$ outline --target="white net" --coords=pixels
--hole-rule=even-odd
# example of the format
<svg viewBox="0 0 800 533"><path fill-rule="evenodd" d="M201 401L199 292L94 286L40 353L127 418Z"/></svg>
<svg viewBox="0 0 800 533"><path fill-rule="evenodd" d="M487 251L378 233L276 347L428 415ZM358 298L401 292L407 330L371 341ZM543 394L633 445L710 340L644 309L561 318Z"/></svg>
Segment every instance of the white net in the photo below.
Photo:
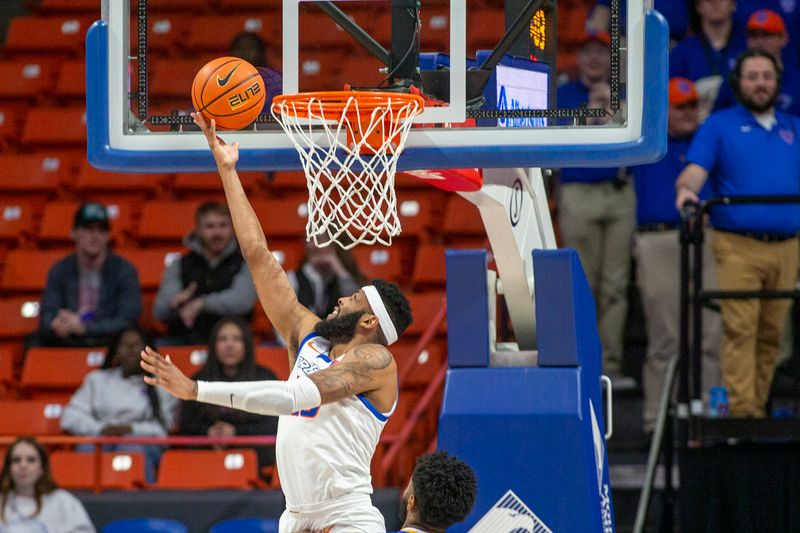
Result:
<svg viewBox="0 0 800 533"><path fill-rule="evenodd" d="M292 141L298 151L307 180L309 196L308 202L307 239L319 247L336 243L346 250L360 244L383 244L388 246L401 231L394 185L397 161L406 141L414 117L423 111L422 98L388 93L362 93L357 98L353 95L326 100L323 92L321 97L309 95L305 98L275 98L272 113Z"/></svg>

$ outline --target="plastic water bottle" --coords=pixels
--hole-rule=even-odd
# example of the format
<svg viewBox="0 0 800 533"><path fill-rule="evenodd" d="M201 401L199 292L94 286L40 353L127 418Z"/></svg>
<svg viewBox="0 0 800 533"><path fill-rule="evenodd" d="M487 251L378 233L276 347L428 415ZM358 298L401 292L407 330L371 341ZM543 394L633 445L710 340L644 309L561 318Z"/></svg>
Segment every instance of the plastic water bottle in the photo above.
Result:
<svg viewBox="0 0 800 533"><path fill-rule="evenodd" d="M721 385L710 389L709 408L709 417L726 417L729 413L729 406L727 389Z"/></svg>

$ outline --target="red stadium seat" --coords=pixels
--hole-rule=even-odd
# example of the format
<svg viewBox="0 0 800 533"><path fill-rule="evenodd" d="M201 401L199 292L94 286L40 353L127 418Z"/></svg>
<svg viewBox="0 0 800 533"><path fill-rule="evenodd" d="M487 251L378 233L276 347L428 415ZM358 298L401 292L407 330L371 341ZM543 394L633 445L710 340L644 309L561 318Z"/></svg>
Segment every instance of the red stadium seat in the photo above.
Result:
<svg viewBox="0 0 800 533"><path fill-rule="evenodd" d="M11 201L0 200L0 240L15 243L20 241L28 237L32 234L35 209L30 202Z"/></svg>
<svg viewBox="0 0 800 533"><path fill-rule="evenodd" d="M307 214L307 195L294 195L280 200L266 199L256 199L251 202L253 208L261 223L264 232L267 238L294 238L301 239L305 237Z"/></svg>
<svg viewBox="0 0 800 533"><path fill-rule="evenodd" d="M138 236L140 240L152 242L157 241L169 241L177 244L195 227L194 219L196 208L200 205L200 201L182 201L156 200L145 203L142 209Z"/></svg>
<svg viewBox="0 0 800 533"><path fill-rule="evenodd" d="M21 339L26 335L38 329L39 325L39 303L38 298L10 297L5 297L0 300L0 315L3 319L0 323L0 339Z"/></svg>
<svg viewBox="0 0 800 533"><path fill-rule="evenodd" d="M454 194L448 199L443 221L442 231L447 236L453 235L482 237L486 237L486 231L478 209L475 205L459 196Z"/></svg>
<svg viewBox="0 0 800 533"><path fill-rule="evenodd" d="M176 174L172 186L173 191L179 194L202 194L207 196L210 193L220 194L223 190L219 174L215 172L204 173L192 172ZM256 172L241 172L239 175L242 185L246 192L250 192L253 188L256 182L264 179L264 174Z"/></svg>
<svg viewBox="0 0 800 533"><path fill-rule="evenodd" d="M38 58L29 60L21 59L0 63L0 98L6 99L13 98L23 98L34 101L51 93L55 84L57 64L51 59Z"/></svg>
<svg viewBox="0 0 800 533"><path fill-rule="evenodd" d="M138 273L142 290L146 291L157 290L160 285L163 274L167 267L175 260L179 260L184 250L180 247L176 246L171 248L167 247L147 248L119 248L116 253L128 260L135 266Z"/></svg>
<svg viewBox="0 0 800 533"><path fill-rule="evenodd" d="M55 88L55 95L64 98L85 98L86 88L86 75L85 60L75 60L65 61L61 66Z"/></svg>
<svg viewBox="0 0 800 533"><path fill-rule="evenodd" d="M398 367L398 372L404 372L401 383L401 388L412 387L426 387L434 377L444 361L446 353L444 346L439 342L429 343L417 356L413 357L416 340L407 340L401 339L390 348Z"/></svg>
<svg viewBox="0 0 800 533"><path fill-rule="evenodd" d="M399 282L403 277L403 266L401 248L397 247L373 246L357 246L352 250L360 269L367 278L379 278L395 282Z"/></svg>
<svg viewBox="0 0 800 533"><path fill-rule="evenodd" d="M416 251L412 282L417 287L427 287L444 288L446 281L445 254L445 246L438 244L422 244Z"/></svg>
<svg viewBox="0 0 800 533"><path fill-rule="evenodd" d="M5 51L12 54L17 53L44 52L52 54L69 54L76 55L83 50L86 33L90 24L94 21L93 17L75 16L41 17L33 16L12 17L6 38Z"/></svg>
<svg viewBox="0 0 800 533"><path fill-rule="evenodd" d="M53 265L72 251L56 250L11 250L6 257L5 263L0 280L0 289L9 292L22 292L31 293L38 297L44 288L48 272Z"/></svg>
<svg viewBox="0 0 800 533"><path fill-rule="evenodd" d="M4 397L15 381L14 370L14 358L13 353L10 349L4 348L0 348L0 398Z"/></svg>
<svg viewBox="0 0 800 533"><path fill-rule="evenodd" d="M0 400L0 410L3 414L0 418L0 435L16 436L21 435L58 435L62 433L60 426L60 418L64 405L60 403L44 400Z"/></svg>
<svg viewBox="0 0 800 533"><path fill-rule="evenodd" d="M169 355L172 362L186 375L191 377L203 367L207 360L208 354L206 345L194 345L192 346L162 346L157 350L164 356Z"/></svg>
<svg viewBox="0 0 800 533"><path fill-rule="evenodd" d="M258 468L256 452L252 449L237 449L233 450L166 450L162 456L157 481L152 487L159 489L189 489L193 490L214 489L253 489L258 483Z"/></svg>
<svg viewBox="0 0 800 533"><path fill-rule="evenodd" d="M185 100L191 106L191 91L193 80L205 63L196 59L162 59L152 62L152 76L149 89L151 96Z"/></svg>
<svg viewBox="0 0 800 533"><path fill-rule="evenodd" d="M39 347L29 349L26 353L20 383L21 387L28 392L45 391L57 391L72 392L80 386L87 374L101 367L105 358L105 348L51 348Z"/></svg>
<svg viewBox="0 0 800 533"><path fill-rule="evenodd" d="M400 237L413 237L417 238L426 234L428 230L432 228L434 224L434 205L440 198L436 191L424 193L411 193L407 191L401 191L397 193L397 206L398 214L402 230Z"/></svg>
<svg viewBox="0 0 800 533"><path fill-rule="evenodd" d="M421 335L430 327L434 317L441 307L445 305L445 292L425 292L423 293L414 293L406 294L411 306L413 317L413 321L406 331L405 335L416 336ZM437 330L437 334L446 332L446 321L442 321Z"/></svg>
<svg viewBox="0 0 800 533"><path fill-rule="evenodd" d="M288 355L286 347L278 346L257 346L255 349L255 355L256 363L271 370L279 380L287 380L289 376L290 370L288 367Z"/></svg>
<svg viewBox="0 0 800 533"><path fill-rule="evenodd" d="M87 161L83 161L79 171L76 186L77 190L83 193L103 192L124 193L137 192L156 193L166 179L166 175L160 174L118 173L99 170L95 168Z"/></svg>
<svg viewBox="0 0 800 533"><path fill-rule="evenodd" d="M299 267L305 255L305 243L304 238L300 239L268 239L268 244L269 248L282 267L286 271L293 270Z"/></svg>
<svg viewBox="0 0 800 533"><path fill-rule="evenodd" d="M216 55L221 56L229 53L230 46L235 36L241 32L250 32L258 34L267 44L277 44L281 34L280 25L280 17L260 15L233 15L222 17L216 15L210 16L195 17L192 21L187 42L188 49L195 52L200 51L212 52Z"/></svg>
<svg viewBox="0 0 800 533"><path fill-rule="evenodd" d="M52 107L38 107L30 110L26 118L20 143L28 147L85 146L87 141L86 130L86 115L83 107L68 107L64 108Z"/></svg>
<svg viewBox="0 0 800 533"><path fill-rule="evenodd" d="M39 153L41 154L0 154L0 166L3 170L3 178L0 182L0 192L25 192L48 193L52 194L61 186L69 182L72 178L71 160L59 156L55 154Z"/></svg>
<svg viewBox="0 0 800 533"><path fill-rule="evenodd" d="M23 123L27 112L27 108L24 104L4 102L0 104L0 150L17 144L19 140L19 136L21 132Z"/></svg>
<svg viewBox="0 0 800 533"><path fill-rule="evenodd" d="M134 490L142 488L145 484L145 465L144 455L139 452L116 451L114 452L101 452L101 478L100 488L108 490ZM94 488L95 470L95 454L90 452L79 452L67 450L56 450L49 456L54 478L58 481L60 487L71 490L90 490Z"/></svg>
<svg viewBox="0 0 800 533"><path fill-rule="evenodd" d="M148 8L149 15L148 20L148 36L147 45L148 53L156 53L164 55L172 55L183 47L190 27L191 17L188 13L196 13L198 7L194 6L185 12L154 14L149 3ZM132 18L130 24L130 51L135 54L138 50L138 28L136 19Z"/></svg>

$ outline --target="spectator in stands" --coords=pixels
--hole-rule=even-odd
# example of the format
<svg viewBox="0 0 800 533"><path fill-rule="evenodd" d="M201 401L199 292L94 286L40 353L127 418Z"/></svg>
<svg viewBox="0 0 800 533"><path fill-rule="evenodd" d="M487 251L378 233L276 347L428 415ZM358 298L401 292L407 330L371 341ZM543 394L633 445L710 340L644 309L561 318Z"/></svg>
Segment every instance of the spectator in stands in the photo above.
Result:
<svg viewBox="0 0 800 533"><path fill-rule="evenodd" d="M152 345L143 332L134 328L129 328L119 333L110 343L102 368L88 374L63 411L60 424L64 431L77 435L100 436L166 436L174 424L177 401L170 395L146 385L142 378L144 373L139 364L140 353L146 345ZM155 473L162 447L131 444L107 446L110 450L138 451L145 453L147 481L155 482Z"/></svg>
<svg viewBox="0 0 800 533"><path fill-rule="evenodd" d="M733 17L734 23L738 27L744 27L746 23L755 11L763 9L768 9L779 14L787 26L787 32L793 45L796 46L800 37L800 5L794 0L736 0L736 10Z"/></svg>
<svg viewBox="0 0 800 533"><path fill-rule="evenodd" d="M738 57L732 75L731 84L741 104L714 114L701 126L690 147L687 158L688 164L676 182L676 205L679 209L688 201L697 202L700 189L709 178L713 196L770 195L800 195L800 119L774 109L780 83L780 71L776 59L769 53L759 50L748 50ZM711 212L711 222L715 229L712 246L716 262L719 287L723 290L793 290L798 274L798 232L800 228L800 210L797 205L733 205L715 207ZM725 299L721 302L724 331L721 353L722 380L729 391L730 413L737 417L763 417L774 373L780 340L791 301L779 299Z"/></svg>
<svg viewBox="0 0 800 533"><path fill-rule="evenodd" d="M341 297L346 297L351 295L363 286L367 284L367 280L360 270L352 253L335 245L324 247L318 247L309 242L306 247L306 254L299 269L288 273L288 277L298 297L298 301L318 316L322 318L331 313Z"/></svg>
<svg viewBox="0 0 800 533"><path fill-rule="evenodd" d="M643 429L646 434L653 432L668 365L679 354L679 318L680 250L679 235L680 215L674 208L675 194L674 181L686 165L686 154L699 123L698 96L693 83L685 78L672 78L669 83L668 142L667 155L657 163L633 167L636 188L638 229L635 238L637 265L637 279L645 315L648 343L646 357L643 367ZM718 314L707 310L703 317L703 386L705 391L719 383L719 361L720 323ZM713 259L708 238L704 242L704 288L716 288ZM704 187L699 197L708 198L708 187Z"/></svg>
<svg viewBox="0 0 800 533"><path fill-rule="evenodd" d="M73 533L94 533L96 530L80 500L67 491L60 489L53 479L47 452L37 440L31 437L19 437L11 445L6 453L0 478L0 533L19 533L35 531Z"/></svg>
<svg viewBox="0 0 800 533"><path fill-rule="evenodd" d="M586 104L589 98L589 92L594 85L601 83L608 83L610 74L610 36L605 32L598 32L594 33L586 33L577 55L578 78L559 87L557 91L557 103L560 108L576 108Z"/></svg>
<svg viewBox="0 0 800 533"><path fill-rule="evenodd" d="M788 47L789 37L784 21L778 13L769 9L761 9L753 12L747 22L747 49L760 49L770 53L775 57L782 72L779 96L776 102L776 106L779 110L796 115L800 115L800 66L797 51L794 47ZM714 110L719 110L736 105L736 99L730 84L726 83L722 88Z"/></svg>
<svg viewBox="0 0 800 533"><path fill-rule="evenodd" d="M208 358L203 368L194 375L191 379L207 381L261 381L278 379L269 369L255 363L253 339L248 325L242 319L229 317L221 319L214 327L210 336L208 348ZM278 417L258 415L239 410L191 401L183 401L181 410L179 432L183 435L202 435L212 437L230 437L240 435L275 435L277 431ZM274 445L267 447L258 447L259 462L262 467L275 463Z"/></svg>
<svg viewBox="0 0 800 533"><path fill-rule="evenodd" d="M168 337L160 340L158 344L206 344L212 327L224 316L237 316L249 321L252 316L256 295L249 270L240 252L234 233L230 212L224 204L212 201L199 206L195 214L195 230L184 239L184 245L191 250L169 266L164 273L153 308L154 316L168 325Z"/></svg>
<svg viewBox="0 0 800 533"><path fill-rule="evenodd" d="M617 387L633 386L632 379L622 376L623 334L627 311L627 290L630 271L630 247L635 225L635 197L633 188L623 168L564 168L560 174L560 190L558 196L558 213L563 245L575 248L579 254L597 305L598 327L603 347L603 371L616 380ZM596 123L608 122L611 115L609 85L603 82L595 84L588 96L588 108L602 108L607 110L608 115Z"/></svg>
<svg viewBox="0 0 800 533"><path fill-rule="evenodd" d="M84 203L76 212L71 236L75 244L75 252L55 264L49 272L40 307L40 330L25 341L28 346L50 345L69 346L105 346L113 336L125 329L136 325L141 309L141 297L138 273L132 264L109 250L109 237L110 223L106 208L101 203Z"/></svg>
<svg viewBox="0 0 800 533"><path fill-rule="evenodd" d="M681 41L686 35L689 28L689 0L655 0L654 6L667 20L670 30L670 37L673 42ZM590 32L610 32L611 11L610 6L610 0L597 0L586 19L586 30ZM626 2L620 1L620 31L623 36L626 32Z"/></svg>
<svg viewBox="0 0 800 533"><path fill-rule="evenodd" d="M258 34L250 32L240 32L234 39L231 44L231 55L245 60L257 68L264 82L266 90L266 95L263 109L265 113L269 112L274 96L278 95L282 93L282 75L269 65L267 55L267 45Z"/></svg>
<svg viewBox="0 0 800 533"><path fill-rule="evenodd" d="M723 82L726 80L738 54L746 49L743 28L733 24L733 14L736 8L736 0L692 0L695 16L693 25L694 35L679 43L670 53L670 77L684 77L694 81L700 100L700 121L704 120L713 108Z"/></svg>

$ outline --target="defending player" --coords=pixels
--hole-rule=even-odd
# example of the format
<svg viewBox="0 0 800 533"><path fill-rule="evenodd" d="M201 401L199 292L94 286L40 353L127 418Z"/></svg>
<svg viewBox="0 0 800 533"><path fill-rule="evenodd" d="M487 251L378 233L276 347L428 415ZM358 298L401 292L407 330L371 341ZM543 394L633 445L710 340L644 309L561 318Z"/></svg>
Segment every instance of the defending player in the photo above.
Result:
<svg viewBox="0 0 800 533"><path fill-rule="evenodd" d="M277 464L287 507L280 520L280 533L331 528L330 532L386 532L383 517L371 502L370 462L384 424L393 411L399 395L396 364L387 346L393 343L412 321L409 303L396 285L378 280L347 298L340 298L337 308L323 321L299 303L286 275L268 248L264 234L240 183L235 167L238 160L238 143L229 146L216 135L214 121L209 127L200 115L193 114L195 122L204 132L218 167L240 247L250 269L259 298L272 324L287 342L291 373L288 381L248 382L196 382L186 377L166 358L148 347L142 354L142 367L155 377L145 379L149 384L160 386L178 398L193 400L280 417L276 450Z"/></svg>

